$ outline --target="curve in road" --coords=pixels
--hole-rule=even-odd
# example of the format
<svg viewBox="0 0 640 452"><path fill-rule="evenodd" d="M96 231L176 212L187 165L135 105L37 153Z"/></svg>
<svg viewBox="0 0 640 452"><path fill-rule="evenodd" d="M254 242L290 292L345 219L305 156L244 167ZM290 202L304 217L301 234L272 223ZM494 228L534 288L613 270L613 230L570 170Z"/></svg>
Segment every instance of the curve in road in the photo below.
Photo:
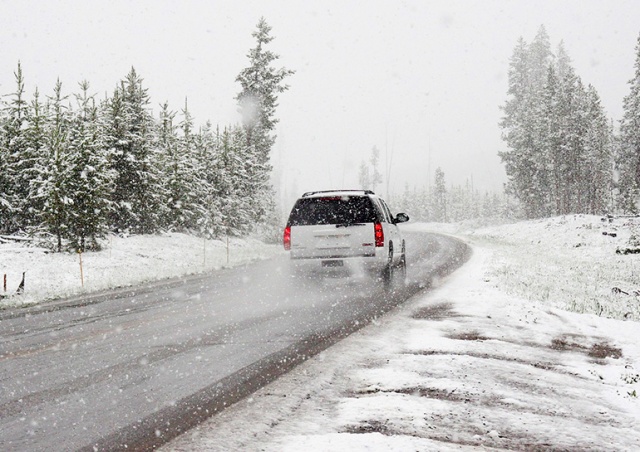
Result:
<svg viewBox="0 0 640 452"><path fill-rule="evenodd" d="M432 280L450 273L466 261L470 251L464 243L454 238L435 234L407 233L407 284L395 284L390 290L365 278L292 278L286 256L216 273L83 299L70 300L28 309L0 312L0 449L7 450L65 450L149 450L168 441L273 380L431 285Z"/></svg>

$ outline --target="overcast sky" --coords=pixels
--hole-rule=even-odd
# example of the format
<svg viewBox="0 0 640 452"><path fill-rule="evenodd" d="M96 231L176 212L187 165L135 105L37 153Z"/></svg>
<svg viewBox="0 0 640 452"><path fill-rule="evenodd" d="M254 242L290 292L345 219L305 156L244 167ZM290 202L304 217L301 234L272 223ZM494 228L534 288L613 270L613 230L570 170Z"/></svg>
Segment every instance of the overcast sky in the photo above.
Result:
<svg viewBox="0 0 640 452"><path fill-rule="evenodd" d="M296 194L313 189L357 187L359 162L370 157L372 146L377 146L392 169L387 176L392 193L400 194L406 185L421 187L432 181L435 168L442 167L447 183L462 184L470 180L479 190L500 190L506 178L497 153L504 148L498 125L501 106L506 100L508 62L519 36L530 42L541 25L545 25L554 49L562 39L576 69L585 83L596 86L609 116L617 122L622 114L622 98L629 93L628 81L633 77L636 40L640 32L640 0L576 0L386 1L382 0L294 1L256 0L202 1L66 1L0 0L1 95L15 90L14 71L21 60L29 97L37 85L42 95L49 95L59 77L67 94L77 92L78 82L87 79L98 98L110 93L133 66L143 78L157 115L159 104L168 101L173 111L183 109L185 97L198 126L209 120L222 126L239 122L234 97L240 88L234 78L247 64L246 52L255 44L251 35L261 15L273 27L271 49L280 55L279 65L297 71L288 81L291 89L280 96L278 138L272 159L279 170L283 187ZM376 190L386 195L386 186Z"/></svg>

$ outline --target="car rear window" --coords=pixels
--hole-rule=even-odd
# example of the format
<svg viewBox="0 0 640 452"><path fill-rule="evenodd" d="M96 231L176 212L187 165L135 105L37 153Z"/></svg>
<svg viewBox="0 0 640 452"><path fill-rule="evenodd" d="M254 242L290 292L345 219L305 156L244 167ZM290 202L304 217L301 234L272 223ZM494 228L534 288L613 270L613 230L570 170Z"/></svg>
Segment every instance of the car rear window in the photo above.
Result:
<svg viewBox="0 0 640 452"><path fill-rule="evenodd" d="M372 223L378 221L376 212L370 198L363 196L345 196L341 197L328 197L302 198L297 201L293 208L289 218L289 225L294 226L334 224Z"/></svg>

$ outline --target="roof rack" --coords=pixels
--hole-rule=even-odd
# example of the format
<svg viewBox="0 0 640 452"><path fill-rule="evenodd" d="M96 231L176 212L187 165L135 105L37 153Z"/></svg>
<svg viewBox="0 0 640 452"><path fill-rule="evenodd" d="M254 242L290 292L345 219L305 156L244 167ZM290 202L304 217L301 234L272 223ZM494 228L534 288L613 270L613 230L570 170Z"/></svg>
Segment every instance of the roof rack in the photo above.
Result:
<svg viewBox="0 0 640 452"><path fill-rule="evenodd" d="M345 190L333 190L315 191L307 192L302 195L302 197L306 197L318 194L329 193L333 193L340 192L338 193L349 192L354 192L361 193L369 195L375 195L375 193L371 190L362 190L349 189Z"/></svg>

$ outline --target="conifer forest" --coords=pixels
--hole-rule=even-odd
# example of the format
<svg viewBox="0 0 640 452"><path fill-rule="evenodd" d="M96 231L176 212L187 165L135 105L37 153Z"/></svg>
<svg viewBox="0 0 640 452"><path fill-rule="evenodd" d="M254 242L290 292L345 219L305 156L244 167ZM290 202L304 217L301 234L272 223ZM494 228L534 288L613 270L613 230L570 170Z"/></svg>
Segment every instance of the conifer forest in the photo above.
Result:
<svg viewBox="0 0 640 452"><path fill-rule="evenodd" d="M227 235L242 236L273 221L274 209L270 175L269 154L274 141L275 111L278 95L288 88L282 81L293 71L272 66L279 56L267 50L271 28L262 18L253 34L257 45L248 52L249 65L236 76L241 89L236 98L243 119L241 123L222 127L210 123L197 127L186 102L177 113L166 102L160 106L158 118L153 116L153 104L144 85L144 78L133 69L116 85L111 95L97 99L88 81L81 82L73 94L68 94L59 81L50 93L43 95L37 88L31 97L25 93L25 75L19 63L15 72L15 91L2 97L0 124L0 234L25 234L37 237L56 251L99 249L99 239L109 232L129 234L149 234L164 231L188 232L211 238Z"/></svg>
<svg viewBox="0 0 640 452"><path fill-rule="evenodd" d="M579 213L599 215L609 213L637 213L640 184L640 36L636 47L635 74L629 82L631 92L624 98L624 116L618 125L607 117L595 87L584 84L574 68L562 42L553 50L545 28L541 27L531 44L521 38L515 48L509 64L507 100L503 106L503 118L500 124L507 149L499 152L509 179L506 187L507 193L517 199L523 218L535 218Z"/></svg>

